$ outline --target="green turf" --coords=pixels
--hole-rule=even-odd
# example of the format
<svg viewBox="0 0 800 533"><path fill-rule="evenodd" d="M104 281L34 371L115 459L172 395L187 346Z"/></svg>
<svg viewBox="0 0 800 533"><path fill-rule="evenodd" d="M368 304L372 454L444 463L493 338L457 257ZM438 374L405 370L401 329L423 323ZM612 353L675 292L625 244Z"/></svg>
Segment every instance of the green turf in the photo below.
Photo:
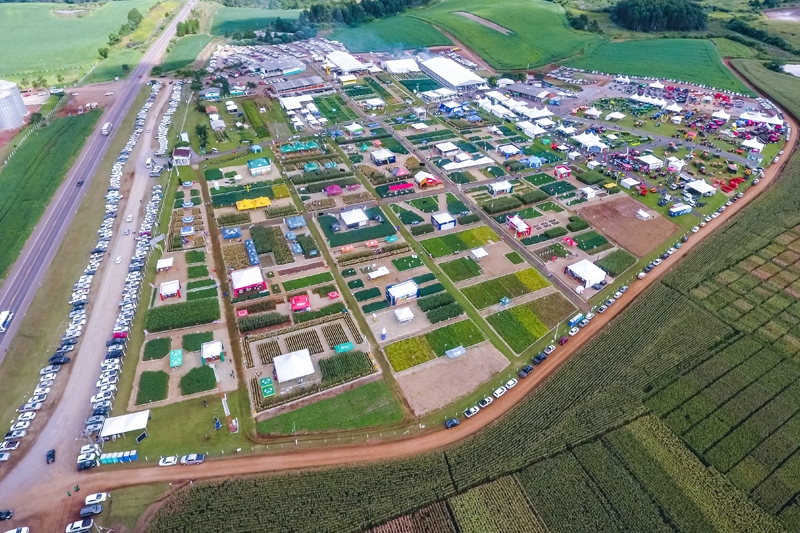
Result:
<svg viewBox="0 0 800 533"><path fill-rule="evenodd" d="M111 528L118 530L124 529L128 531L134 531L138 520L156 500L171 487L167 482L150 485L144 485L128 488L115 490L113 501L105 506L103 515L95 517L95 522L102 527Z"/></svg>
<svg viewBox="0 0 800 533"><path fill-rule="evenodd" d="M348 49L355 52L388 51L394 51L400 49L414 49L432 46L453 44L449 39L430 25L417 19L403 15L379 20L358 27L337 29L328 38L342 42Z"/></svg>
<svg viewBox="0 0 800 533"><path fill-rule="evenodd" d="M604 72L643 76L656 76L703 84L722 89L728 89L749 94L749 89L724 66L715 47L710 40L690 39L658 39L644 41L606 42L586 50L585 55L564 62L569 66L591 70L599 70ZM676 57L686 59L676 61Z"/></svg>
<svg viewBox="0 0 800 533"><path fill-rule="evenodd" d="M101 5L93 4L27 3L0 3L0 50L4 50L0 64L0 78L16 80L26 76L29 81L40 74L48 79L48 85L56 83L56 74L68 75L70 69L86 72L99 59L97 49L106 45L109 32L117 32L122 23L127 21L126 15L134 7L144 15L155 0L129 0L124 2L109 2ZM55 14L54 10L65 10L80 9L87 10L80 14L64 15Z"/></svg>
<svg viewBox="0 0 800 533"><path fill-rule="evenodd" d="M171 71L176 70L192 63L211 40L209 35L191 35L180 38L177 43L167 56L162 66L164 71Z"/></svg>
<svg viewBox="0 0 800 533"><path fill-rule="evenodd" d="M4 276L17 257L24 244L71 165L101 115L98 111L87 114L53 120L52 124L38 130L24 142L0 173L0 226L3 230L0 248L0 279Z"/></svg>
<svg viewBox="0 0 800 533"><path fill-rule="evenodd" d="M151 402L165 400L168 396L168 390L169 374L163 371L146 371L141 373L139 380L139 384L136 402L137 405L147 404Z"/></svg>
<svg viewBox="0 0 800 533"><path fill-rule="evenodd" d="M340 394L332 398L325 399L292 412L275 417L257 424L257 432L263 434L291 434L293 427L299 432L310 432L334 430L346 430L393 423L401 421L403 417L402 411L385 382L381 381L367 384Z"/></svg>
<svg viewBox="0 0 800 533"><path fill-rule="evenodd" d="M757 51L741 43L725 38L714 38L712 41L716 47L718 52L721 57L730 58L752 58L757 56Z"/></svg>
<svg viewBox="0 0 800 533"><path fill-rule="evenodd" d="M444 0L430 8L412 12L412 16L428 21L447 32L468 46L496 69L521 69L541 65L575 55L592 43L600 41L601 37L590 33L574 31L569 27L562 7L557 4L538 0L497 0L489 3L479 0ZM512 32L507 35L454 12L467 12L495 23Z"/></svg>
<svg viewBox="0 0 800 533"><path fill-rule="evenodd" d="M211 31L212 35L224 35L236 32L244 32L250 30L262 29L269 23L277 18L295 20L299 17L300 10L275 10L256 8L234 7L221 7L214 16Z"/></svg>
<svg viewBox="0 0 800 533"><path fill-rule="evenodd" d="M402 272L403 271L411 269L416 268L423 265L423 263L419 257L409 256L394 259L392 259L392 262L397 269Z"/></svg>

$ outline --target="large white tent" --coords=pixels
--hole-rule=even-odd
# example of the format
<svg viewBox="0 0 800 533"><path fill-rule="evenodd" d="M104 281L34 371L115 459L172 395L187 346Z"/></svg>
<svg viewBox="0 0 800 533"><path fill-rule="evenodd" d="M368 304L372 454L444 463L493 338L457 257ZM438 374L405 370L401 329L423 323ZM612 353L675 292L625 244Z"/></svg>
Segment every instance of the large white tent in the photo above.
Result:
<svg viewBox="0 0 800 533"><path fill-rule="evenodd" d="M605 119L608 120L619 120L624 119L626 115L622 113L614 111L606 115Z"/></svg>
<svg viewBox="0 0 800 533"><path fill-rule="evenodd" d="M310 357L310 353L308 349L304 349L275 357L273 360L278 383L282 383L303 377L314 373L314 368Z"/></svg>
<svg viewBox="0 0 800 533"><path fill-rule="evenodd" d="M330 53L325 58L344 74L366 70L368 67L359 61L349 53L337 50Z"/></svg>
<svg viewBox="0 0 800 533"><path fill-rule="evenodd" d="M683 111L683 108L679 105L678 104L673 102L672 104L668 105L665 109L668 111L675 113L679 113Z"/></svg>
<svg viewBox="0 0 800 533"><path fill-rule="evenodd" d="M542 109L532 108L528 108L521 111L529 120L534 120L543 118L553 116L554 113L549 110L545 105Z"/></svg>
<svg viewBox="0 0 800 533"><path fill-rule="evenodd" d="M659 89L663 89L665 86L659 81L657 80L650 84L649 85L650 88Z"/></svg>
<svg viewBox="0 0 800 533"><path fill-rule="evenodd" d="M739 118L743 120L749 120L758 123L764 123L774 125L782 125L784 121L776 117L772 117L764 115L760 113L745 111L747 112L742 113Z"/></svg>
<svg viewBox="0 0 800 533"><path fill-rule="evenodd" d="M686 186L687 189L691 189L700 194L704 196L709 196L714 194L717 190L711 185L710 185L703 180L696 180L688 183Z"/></svg>
<svg viewBox="0 0 800 533"><path fill-rule="evenodd" d="M666 100L660 98L656 98L647 96L633 95L628 99L642 103L646 103L652 105L663 108L667 105Z"/></svg>
<svg viewBox="0 0 800 533"><path fill-rule="evenodd" d="M420 65L423 71L445 86L453 90L474 89L486 84L485 80L468 69L457 63L451 59L437 56L422 62Z"/></svg>
<svg viewBox="0 0 800 533"><path fill-rule="evenodd" d="M600 141L600 137L595 134L591 133L583 133L572 137L572 139L579 143L583 147L587 149L594 147L600 148L602 150L607 150L609 146Z"/></svg>
<svg viewBox="0 0 800 533"><path fill-rule="evenodd" d="M136 412L116 417L107 418L104 422L103 427L100 433L100 437L109 437L126 433L128 432L146 429L148 421L150 417L150 410L143 410L145 411Z"/></svg>
<svg viewBox="0 0 800 533"><path fill-rule="evenodd" d="M718 110L711 114L712 118L720 119L726 121L726 122L730 119L731 115L727 113L723 110Z"/></svg>
<svg viewBox="0 0 800 533"><path fill-rule="evenodd" d="M762 143L755 138L754 138L743 141L742 146L750 149L755 152L761 152L766 145Z"/></svg>
<svg viewBox="0 0 800 533"><path fill-rule="evenodd" d="M392 74L403 74L415 72L419 72L420 69L415 60L410 58L406 59L392 60L383 61L382 64L383 68L388 72Z"/></svg>
<svg viewBox="0 0 800 533"><path fill-rule="evenodd" d="M584 286L587 288L601 281L605 280L606 274L605 272L590 261L584 258L583 260L568 266L567 269L572 275L580 279L584 282Z"/></svg>
<svg viewBox="0 0 800 533"><path fill-rule="evenodd" d="M589 117L596 118L600 116L602 112L598 109L596 107L592 107L584 111L584 115Z"/></svg>

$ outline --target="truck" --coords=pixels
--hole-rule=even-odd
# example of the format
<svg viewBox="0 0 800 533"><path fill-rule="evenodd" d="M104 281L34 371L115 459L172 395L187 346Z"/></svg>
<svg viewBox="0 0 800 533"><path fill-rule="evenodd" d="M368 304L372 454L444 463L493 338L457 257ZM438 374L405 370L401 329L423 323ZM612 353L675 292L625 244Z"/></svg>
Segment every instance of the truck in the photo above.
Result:
<svg viewBox="0 0 800 533"><path fill-rule="evenodd" d="M669 210L669 217L675 217L690 213L692 209L692 206L681 203L674 204Z"/></svg>
<svg viewBox="0 0 800 533"><path fill-rule="evenodd" d="M110 122L106 122L103 126L101 132L105 136L109 135L110 132L112 128L112 123Z"/></svg>
<svg viewBox="0 0 800 533"><path fill-rule="evenodd" d="M580 313L575 316L569 320L569 327L573 327L584 319L584 314Z"/></svg>

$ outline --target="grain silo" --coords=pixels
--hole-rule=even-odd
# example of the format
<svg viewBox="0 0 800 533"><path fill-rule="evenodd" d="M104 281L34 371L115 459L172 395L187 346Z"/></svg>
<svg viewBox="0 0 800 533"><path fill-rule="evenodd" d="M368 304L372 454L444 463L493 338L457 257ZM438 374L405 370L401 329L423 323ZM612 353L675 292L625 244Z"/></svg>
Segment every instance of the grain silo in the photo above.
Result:
<svg viewBox="0 0 800 533"><path fill-rule="evenodd" d="M11 81L0 80L0 130L4 130L13 129L23 125L27 110L17 85Z"/></svg>

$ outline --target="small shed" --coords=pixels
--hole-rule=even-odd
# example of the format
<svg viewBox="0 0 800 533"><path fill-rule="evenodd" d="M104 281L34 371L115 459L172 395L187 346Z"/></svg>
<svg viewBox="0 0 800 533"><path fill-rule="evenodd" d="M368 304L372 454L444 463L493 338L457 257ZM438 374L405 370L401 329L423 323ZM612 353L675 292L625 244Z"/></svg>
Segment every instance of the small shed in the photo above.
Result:
<svg viewBox="0 0 800 533"><path fill-rule="evenodd" d="M438 143L434 146L436 151L444 157L451 157L458 153L459 149L454 143L447 141L449 142Z"/></svg>
<svg viewBox="0 0 800 533"><path fill-rule="evenodd" d="M494 183L488 184L488 191L490 195L495 196L502 194L511 194L513 191L513 186L508 180L505 180Z"/></svg>
<svg viewBox="0 0 800 533"><path fill-rule="evenodd" d="M620 183L624 188L629 189L636 187L639 185L639 181L633 178L628 177L621 180Z"/></svg>
<svg viewBox="0 0 800 533"><path fill-rule="evenodd" d="M596 192L592 187L588 186L584 187L583 186L580 190L581 193L585 198L590 199L595 198Z"/></svg>
<svg viewBox="0 0 800 533"><path fill-rule="evenodd" d="M386 297L392 306L396 305L403 302L412 300L418 298L419 289L416 283L411 279L399 283L387 286L386 291Z"/></svg>
<svg viewBox="0 0 800 533"><path fill-rule="evenodd" d="M364 130L363 126L357 123L355 123L345 126L345 128L351 136L352 135L359 135L363 134Z"/></svg>
<svg viewBox="0 0 800 533"><path fill-rule="evenodd" d="M368 225L369 219L363 209L356 208L351 210L341 212L339 216L340 219L347 229L351 229Z"/></svg>
<svg viewBox="0 0 800 533"><path fill-rule="evenodd" d="M446 230L450 229L455 228L457 224L456 219L452 217L449 213L443 212L431 216L431 222L437 230Z"/></svg>
<svg viewBox="0 0 800 533"><path fill-rule="evenodd" d="M517 238L529 237L532 232L531 226L526 223L520 216L515 214L506 218L506 223L507 227L511 229L514 234Z"/></svg>
<svg viewBox="0 0 800 533"><path fill-rule="evenodd" d="M201 344L201 357L203 364L217 360L224 361L224 352L222 340L217 339Z"/></svg>
<svg viewBox="0 0 800 533"><path fill-rule="evenodd" d="M593 160L588 162L587 163L587 168L588 166L589 170L593 170L598 167L601 166L601 163L597 161Z"/></svg>
<svg viewBox="0 0 800 533"><path fill-rule="evenodd" d="M396 156L390 150L383 148L370 152L370 157L372 161L375 165L380 166L388 164L392 164L396 163Z"/></svg>
<svg viewBox="0 0 800 533"><path fill-rule="evenodd" d="M156 267L157 272L169 271L172 267L174 262L173 256L168 258L163 258L158 260Z"/></svg>
<svg viewBox="0 0 800 533"><path fill-rule="evenodd" d="M171 280L161 284L159 290L159 294L161 301L171 297L176 297L180 298L181 296L180 290L181 286L180 280Z"/></svg>
<svg viewBox="0 0 800 533"><path fill-rule="evenodd" d="M420 171L414 176L414 180L417 186L423 188L436 185L439 185L443 182L431 174L425 171Z"/></svg>
<svg viewBox="0 0 800 533"><path fill-rule="evenodd" d="M394 313L395 319L401 324L409 322L414 319L414 315L410 308L406 307L395 309Z"/></svg>
<svg viewBox="0 0 800 533"><path fill-rule="evenodd" d="M251 176L257 176L264 175L268 174L271 170L271 164L267 158L258 158L248 161L247 163Z"/></svg>

